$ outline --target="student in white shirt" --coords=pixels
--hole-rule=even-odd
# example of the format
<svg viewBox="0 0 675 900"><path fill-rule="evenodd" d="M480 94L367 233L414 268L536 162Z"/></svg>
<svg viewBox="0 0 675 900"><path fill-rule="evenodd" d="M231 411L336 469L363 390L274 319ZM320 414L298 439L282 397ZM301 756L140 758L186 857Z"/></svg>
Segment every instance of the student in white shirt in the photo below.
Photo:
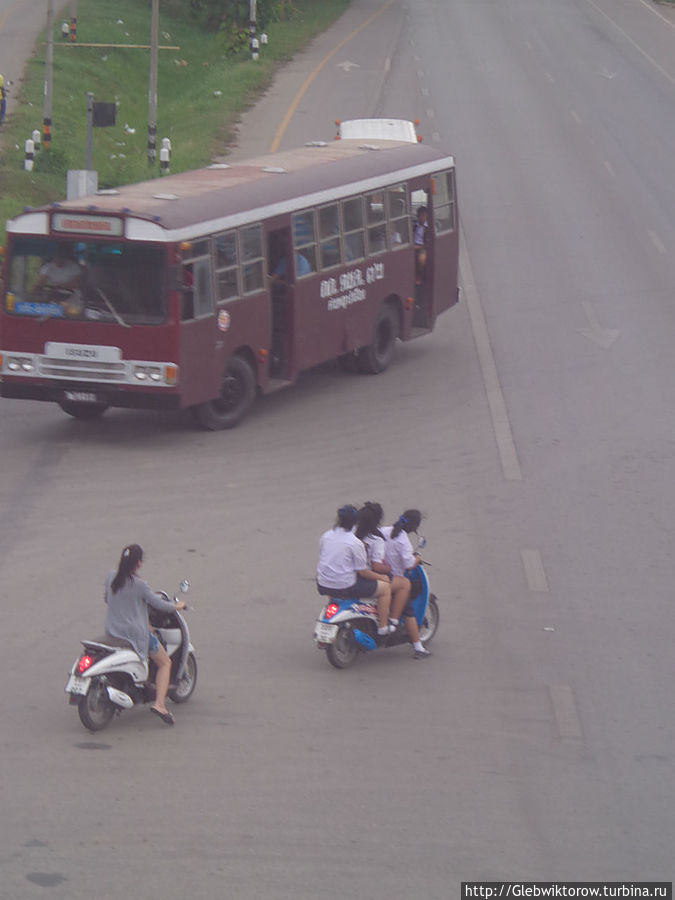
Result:
<svg viewBox="0 0 675 900"><path fill-rule="evenodd" d="M421 513L415 509L409 509L404 512L393 526L384 526L381 531L385 538L385 561L390 565L392 576L405 577L405 571L415 567L421 559L420 555L414 552L410 541L409 534L416 531L421 521ZM431 651L427 650L420 641L419 628L411 608L406 608L407 599L401 606L398 602L392 606L392 618L395 622L402 614L405 619L406 628L414 649L414 655L416 659L423 659L431 655Z"/></svg>
<svg viewBox="0 0 675 900"><path fill-rule="evenodd" d="M388 619L391 600L391 591L388 576L374 572L368 567L366 550L363 543L352 531L357 519L357 509L353 506L343 506L338 510L336 526L321 536L316 576L318 590L320 594L343 599L354 598L372 598L377 601L378 613L378 635L383 636L394 630Z"/></svg>
<svg viewBox="0 0 675 900"><path fill-rule="evenodd" d="M385 559L385 538L379 527L383 517L382 505L368 500L359 511L355 531L356 536L362 540L366 547L368 565L373 571L384 574L390 577L392 598L390 623L396 627L399 623L399 617L393 617L393 610L403 610L407 605L411 589L411 584L408 578L397 575L392 575L391 567Z"/></svg>

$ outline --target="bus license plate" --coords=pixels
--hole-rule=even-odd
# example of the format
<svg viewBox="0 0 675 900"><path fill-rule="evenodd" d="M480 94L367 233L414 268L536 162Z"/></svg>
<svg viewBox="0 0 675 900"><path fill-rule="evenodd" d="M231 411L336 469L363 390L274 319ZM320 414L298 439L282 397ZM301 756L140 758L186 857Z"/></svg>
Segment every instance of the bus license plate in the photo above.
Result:
<svg viewBox="0 0 675 900"><path fill-rule="evenodd" d="M64 399L75 402L88 403L98 403L98 398L97 394L90 392L68 391L64 391Z"/></svg>
<svg viewBox="0 0 675 900"><path fill-rule="evenodd" d="M71 675L66 685L65 690L68 693L82 695L86 695L89 689L90 683L89 679L85 679L75 675Z"/></svg>
<svg viewBox="0 0 675 900"><path fill-rule="evenodd" d="M315 640L320 643L333 643L337 634L338 629L338 625L317 622L315 627L314 636Z"/></svg>

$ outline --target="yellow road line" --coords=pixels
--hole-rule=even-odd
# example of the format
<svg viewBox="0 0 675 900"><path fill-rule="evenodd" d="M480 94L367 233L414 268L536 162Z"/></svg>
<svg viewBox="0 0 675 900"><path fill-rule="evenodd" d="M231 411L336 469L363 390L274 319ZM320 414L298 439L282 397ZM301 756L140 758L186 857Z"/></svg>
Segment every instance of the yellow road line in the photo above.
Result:
<svg viewBox="0 0 675 900"><path fill-rule="evenodd" d="M335 46L308 75L289 107L280 125L275 134L270 147L270 152L276 152L293 115L307 90L314 79L332 57L344 46L373 22L389 8L393 5L394 0L386 0L388 1L368 19Z"/></svg>

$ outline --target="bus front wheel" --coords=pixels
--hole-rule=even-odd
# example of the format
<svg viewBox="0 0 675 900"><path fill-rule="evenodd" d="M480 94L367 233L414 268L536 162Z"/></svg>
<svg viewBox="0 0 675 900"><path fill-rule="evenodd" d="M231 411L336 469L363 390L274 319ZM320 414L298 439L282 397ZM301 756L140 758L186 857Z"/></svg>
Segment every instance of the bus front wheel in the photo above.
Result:
<svg viewBox="0 0 675 900"><path fill-rule="evenodd" d="M371 344L361 349L358 355L358 363L360 371L367 374L378 374L384 371L391 361L394 351L395 343L398 336L398 318L395 310L390 306L384 306L378 315L373 328L373 340Z"/></svg>
<svg viewBox="0 0 675 900"><path fill-rule="evenodd" d="M193 409L194 418L201 427L213 431L231 428L238 424L248 411L255 397L255 378L252 368L246 360L238 356L233 356L228 360L223 377L220 394L218 398L199 405Z"/></svg>

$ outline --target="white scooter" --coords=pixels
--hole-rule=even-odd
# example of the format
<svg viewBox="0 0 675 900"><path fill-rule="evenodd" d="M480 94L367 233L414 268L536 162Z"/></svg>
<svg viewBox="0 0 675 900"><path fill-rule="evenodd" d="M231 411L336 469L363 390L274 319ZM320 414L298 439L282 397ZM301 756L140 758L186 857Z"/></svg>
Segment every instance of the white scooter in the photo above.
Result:
<svg viewBox="0 0 675 900"><path fill-rule="evenodd" d="M82 640L84 651L75 661L65 688L71 705L77 705L80 719L85 728L93 732L100 731L108 725L115 714L139 704L155 700L154 682L156 667L151 660L144 662L126 641L106 636L96 641ZM195 689L197 678L197 664L186 621L178 610L163 612L150 608L150 623L159 639L164 645L171 660L171 677L168 695L176 704L187 701ZM180 591L185 594L189 588L189 581L182 581ZM170 602L169 596L160 590L161 597Z"/></svg>

